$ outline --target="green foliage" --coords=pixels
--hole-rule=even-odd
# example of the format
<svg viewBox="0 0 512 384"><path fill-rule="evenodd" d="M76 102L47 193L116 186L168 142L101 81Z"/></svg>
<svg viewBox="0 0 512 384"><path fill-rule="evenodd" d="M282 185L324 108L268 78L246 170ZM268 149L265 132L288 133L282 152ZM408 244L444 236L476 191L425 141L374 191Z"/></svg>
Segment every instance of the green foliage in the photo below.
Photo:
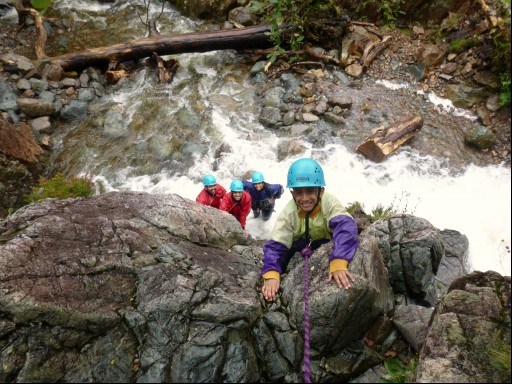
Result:
<svg viewBox="0 0 512 384"><path fill-rule="evenodd" d="M387 206L379 204L368 214L364 211L364 205L361 203L356 201L349 204L346 211L353 216L369 219L372 223L381 219L386 219L392 216L403 214L409 214L413 215L416 207L409 212L408 201L409 201L410 193L406 192L402 192L399 198L395 196L391 204Z"/></svg>
<svg viewBox="0 0 512 384"><path fill-rule="evenodd" d="M333 7L333 0L258 0L253 2L251 9L254 12L263 16L264 20L270 25L270 39L274 45L273 50L267 56L272 62L276 61L278 57L283 55L287 52L284 47L285 44L289 45L290 49L294 51L299 51L305 40L305 32L308 23L313 14L318 10L325 10ZM291 33L287 32L289 29Z"/></svg>
<svg viewBox="0 0 512 384"><path fill-rule="evenodd" d="M511 105L511 80L510 73L504 73L500 75L501 82L500 103L501 107L506 107Z"/></svg>
<svg viewBox="0 0 512 384"><path fill-rule="evenodd" d="M492 37L492 50L491 57L492 65L496 68L496 72L501 73L510 73L511 69L511 27L510 0L507 5L502 2L495 3L497 18L497 22L487 34Z"/></svg>
<svg viewBox="0 0 512 384"><path fill-rule="evenodd" d="M449 18L445 19L442 23L438 28L434 28L431 33L429 39L433 42L444 39L447 32L448 31L455 27L459 21L460 17L458 14L454 13Z"/></svg>
<svg viewBox="0 0 512 384"><path fill-rule="evenodd" d="M465 50L475 46L478 44L478 40L475 38L470 38L466 39L454 39L450 41L449 46L449 51L455 53L459 53Z"/></svg>
<svg viewBox="0 0 512 384"><path fill-rule="evenodd" d="M44 14L51 4L53 0L30 0L30 2L33 8L37 9L42 15Z"/></svg>
<svg viewBox="0 0 512 384"><path fill-rule="evenodd" d="M504 374L505 377L510 377L511 373L511 348L510 344L505 343L501 343L501 345L495 345L489 348L489 353L490 363L493 368Z"/></svg>
<svg viewBox="0 0 512 384"><path fill-rule="evenodd" d="M87 177L79 177L73 176L70 178L65 178L63 174L59 173L52 178L41 178L37 186L33 187L31 193L25 197L28 203L37 202L49 198L53 198L62 199L78 197L90 197L95 191L95 186L91 179Z"/></svg>
<svg viewBox="0 0 512 384"><path fill-rule="evenodd" d="M384 206L380 204L379 204L371 211L370 216L370 218L372 222L382 219L385 219L397 214L397 213L392 205L387 207Z"/></svg>
<svg viewBox="0 0 512 384"><path fill-rule="evenodd" d="M380 378L381 382L388 383L408 383L413 382L414 376L418 362L417 358L412 358L405 366L400 360L396 358L392 358L384 361L384 366L386 370L386 377Z"/></svg>
<svg viewBox="0 0 512 384"><path fill-rule="evenodd" d="M385 0L381 1L377 10L381 15L384 21L384 24L394 29L394 23L398 18L400 14L405 14L400 9L403 4L405 0Z"/></svg>

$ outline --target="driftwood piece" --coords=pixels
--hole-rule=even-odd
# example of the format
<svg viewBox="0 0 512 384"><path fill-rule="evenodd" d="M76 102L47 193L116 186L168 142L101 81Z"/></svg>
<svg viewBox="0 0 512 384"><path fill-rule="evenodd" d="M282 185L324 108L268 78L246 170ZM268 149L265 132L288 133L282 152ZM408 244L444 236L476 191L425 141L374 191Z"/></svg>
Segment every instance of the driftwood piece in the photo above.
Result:
<svg viewBox="0 0 512 384"><path fill-rule="evenodd" d="M162 59L158 54L155 53L154 52L148 60L151 64L155 67L158 79L159 84L167 84L171 82L179 66L178 62L174 59L166 60Z"/></svg>
<svg viewBox="0 0 512 384"><path fill-rule="evenodd" d="M361 58L363 73L368 69L372 61L376 58L378 54L390 44L392 37L390 36L384 36L381 42L373 44L373 43L369 45L369 49L365 49L362 57Z"/></svg>
<svg viewBox="0 0 512 384"><path fill-rule="evenodd" d="M65 71L74 70L96 65L106 65L110 62L119 62L129 60L136 60L149 57L154 53L161 55L165 55L198 52L207 52L216 50L231 49L268 48L272 45L268 35L270 28L267 24L240 29L222 30L189 33L177 35L156 35L132 40L128 42L105 47L94 48L50 58L53 63L61 65Z"/></svg>
<svg viewBox="0 0 512 384"><path fill-rule="evenodd" d="M380 128L356 148L356 151L372 161L379 162L384 161L386 157L413 136L418 133L423 125L423 118L420 116L410 116L398 122L393 124L387 128Z"/></svg>
<svg viewBox="0 0 512 384"><path fill-rule="evenodd" d="M39 12L32 8L28 8L24 7L22 0L15 3L15 8L18 13L20 22L24 23L27 15L31 15L33 17L37 35L35 45L35 51L37 59L42 59L46 57L45 49L45 45L47 40L47 34L43 24L43 20Z"/></svg>
<svg viewBox="0 0 512 384"><path fill-rule="evenodd" d="M124 70L116 70L114 71L107 71L105 72L105 76L107 80L110 84L114 84L118 82L121 78L128 77L129 77L130 73Z"/></svg>

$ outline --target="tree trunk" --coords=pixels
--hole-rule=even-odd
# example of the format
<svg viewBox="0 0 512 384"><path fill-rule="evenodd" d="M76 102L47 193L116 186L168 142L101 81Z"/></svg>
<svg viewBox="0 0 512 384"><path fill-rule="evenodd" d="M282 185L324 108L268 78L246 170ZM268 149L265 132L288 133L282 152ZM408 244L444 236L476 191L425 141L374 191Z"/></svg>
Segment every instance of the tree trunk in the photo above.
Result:
<svg viewBox="0 0 512 384"><path fill-rule="evenodd" d="M105 47L90 49L78 52L66 54L48 59L53 63L59 65L66 71L75 70L97 65L107 66L110 62L116 62L141 59L145 57L149 57L154 53L161 55L165 55L198 52L204 52L227 49L241 49L266 48L272 45L267 34L271 30L267 24L239 29L210 31L173 35L156 35L132 40L128 42Z"/></svg>
<svg viewBox="0 0 512 384"><path fill-rule="evenodd" d="M367 158L378 163L384 161L386 157L413 136L419 132L423 124L423 118L420 116L410 116L394 124L387 128L380 128L356 148L357 152L362 154Z"/></svg>

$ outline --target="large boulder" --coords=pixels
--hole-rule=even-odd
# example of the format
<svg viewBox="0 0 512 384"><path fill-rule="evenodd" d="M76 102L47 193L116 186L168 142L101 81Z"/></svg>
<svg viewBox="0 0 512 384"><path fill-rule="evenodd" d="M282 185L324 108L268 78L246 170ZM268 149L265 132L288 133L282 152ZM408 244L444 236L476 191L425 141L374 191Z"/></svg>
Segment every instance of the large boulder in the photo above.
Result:
<svg viewBox="0 0 512 384"><path fill-rule="evenodd" d="M262 299L259 274L263 243L247 238L234 216L176 195L159 195L112 192L86 199L48 200L23 207L0 223L0 358L2 362L0 381L93 382L252 382L277 380L291 382L301 380L304 326L303 285L303 260L298 256L283 283L283 294L278 303L267 303ZM339 355L346 346L360 339L378 316L391 309L393 298L382 259L375 239L363 239L352 265L356 280L350 290L339 289L326 281L329 244L318 250L311 259L311 334L315 380L339 379L353 374L351 369L339 371Z"/></svg>
<svg viewBox="0 0 512 384"><path fill-rule="evenodd" d="M469 242L466 236L455 230L445 230L441 231L433 226L428 220L407 214L401 214L385 219L379 220L366 228L365 233L375 236L386 267L389 273L389 280L395 294L402 295L410 302L414 302L426 306L435 306L440 296L445 293L453 280L467 273L467 262Z"/></svg>
<svg viewBox="0 0 512 384"><path fill-rule="evenodd" d="M277 302L266 302L261 295L260 271L263 242L247 237L234 216L176 195L112 192L86 199L48 200L21 208L0 224L0 382L296 382L302 380L305 322L305 261L297 252L284 276ZM414 254L431 270L440 268L445 258L461 259L467 245L456 232L442 233L422 219L404 215L373 224L360 234L360 245L349 267L355 279L350 289L340 289L328 280L328 259L333 243L320 247L308 261L308 283L311 379L317 382L346 382L382 363L383 357L397 339L392 320L396 299L389 280L400 281L397 276L391 277L389 259L394 251L402 248L405 281L415 276L409 269L415 269ZM429 313L416 306L402 306L395 323L416 349L422 348L425 356L437 328L425 326ZM475 304L477 296L484 298L485 313L492 317L500 316L510 325L510 283L507 279L499 296L469 280L467 286L478 285L461 298ZM454 275L429 280L428 284L448 284ZM425 359L425 378L432 379L435 374ZM433 249L442 254L427 261L426 252ZM456 366L458 356L448 355L441 358ZM444 300L441 308L454 307L457 297L451 301ZM471 345L482 347L481 340L474 336ZM415 319L413 329L406 319ZM500 330L491 325L483 330ZM463 283L456 283L449 295Z"/></svg>
<svg viewBox="0 0 512 384"><path fill-rule="evenodd" d="M511 311L511 284L510 277L504 277L492 271L486 272L473 272L454 281L434 311L425 343L421 351L417 371L416 382L429 383L510 382Z"/></svg>

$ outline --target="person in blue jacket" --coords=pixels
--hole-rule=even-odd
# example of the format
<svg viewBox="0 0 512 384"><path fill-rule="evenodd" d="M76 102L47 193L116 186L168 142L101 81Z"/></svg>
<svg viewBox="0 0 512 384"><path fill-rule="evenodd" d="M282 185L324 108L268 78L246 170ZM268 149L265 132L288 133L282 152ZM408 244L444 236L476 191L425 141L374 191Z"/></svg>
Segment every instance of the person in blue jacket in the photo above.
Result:
<svg viewBox="0 0 512 384"><path fill-rule="evenodd" d="M333 250L329 258L329 269L328 282L334 280L339 288L350 288L350 281L354 281L354 277L348 270L348 266L356 251L358 244L358 229L355 221L335 196L325 191L325 183L323 170L315 160L308 158L303 158L294 162L289 168L287 182L287 188L291 188L292 199L285 207L276 220L270 239L265 244L263 249L264 253L261 275L264 280L262 292L266 300L273 301L279 289L281 275L285 272L292 257L298 252L307 257L311 256L313 250L332 240L333 244Z"/></svg>
<svg viewBox="0 0 512 384"><path fill-rule="evenodd" d="M270 184L265 181L263 174L260 172L254 172L252 175L252 181L243 181L244 189L246 191L252 196L252 209L254 218L258 218L261 214L263 220L268 220L274 211L275 204L275 200L280 198L284 191L282 184Z"/></svg>

